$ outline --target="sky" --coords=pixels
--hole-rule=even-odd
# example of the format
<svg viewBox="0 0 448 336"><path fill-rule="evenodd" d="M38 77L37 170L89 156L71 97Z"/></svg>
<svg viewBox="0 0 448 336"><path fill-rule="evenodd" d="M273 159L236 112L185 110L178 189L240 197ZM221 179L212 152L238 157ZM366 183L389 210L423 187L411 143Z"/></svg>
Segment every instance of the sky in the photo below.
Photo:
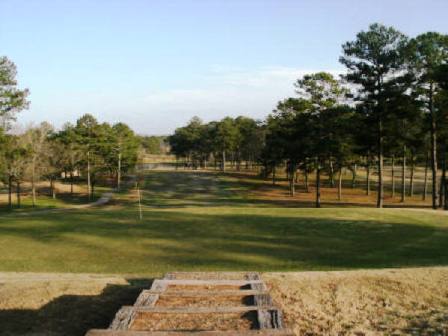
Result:
<svg viewBox="0 0 448 336"><path fill-rule="evenodd" d="M305 73L327 71L337 75L345 70L338 61L343 43L354 39L358 31L367 29L369 24L377 22L393 26L411 37L427 31L448 32L448 0L226 0L84 0L68 1L0 0L0 55L5 55L17 65L19 86L30 90L30 108L18 114L18 123L23 125L48 121L60 128L65 122L74 122L84 113L91 113L102 122L126 122L139 134L156 135L169 134L196 115L207 122L225 117L243 115L262 120L273 110L279 100L294 95L294 82Z"/></svg>

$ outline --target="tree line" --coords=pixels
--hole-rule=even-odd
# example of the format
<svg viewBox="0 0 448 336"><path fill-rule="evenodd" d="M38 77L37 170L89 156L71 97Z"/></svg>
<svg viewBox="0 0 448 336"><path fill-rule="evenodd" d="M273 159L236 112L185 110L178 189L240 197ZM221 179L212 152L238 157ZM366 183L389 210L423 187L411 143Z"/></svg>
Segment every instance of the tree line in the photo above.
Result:
<svg viewBox="0 0 448 336"><path fill-rule="evenodd" d="M346 73L338 78L329 73L319 72L306 75L295 82L296 96L280 101L274 111L262 122L245 117L229 118L204 124L196 117L188 125L178 128L169 139L172 152L192 167L206 167L211 160L224 171L228 160L239 170L242 162L249 166L256 163L262 166L264 176L271 175L275 182L276 167L285 166L291 195L294 195L298 170L303 173L305 186L308 190L308 174L315 174L315 196L316 208L321 206L321 177L323 172L327 173L332 187L337 183L341 198L343 168L350 170L356 183L356 166L363 166L366 170L366 193L370 193L372 171L374 167L377 175L377 207L383 207L384 197L384 163L386 158L391 164L392 195L396 192L397 164L401 164L402 173L401 194L402 201L413 193L415 166L422 163L426 166L423 198L427 193L427 179L431 179L432 208L448 207L447 153L448 149L448 36L434 32L429 32L410 38L394 28L375 23L357 34L354 40L343 43L340 61L346 68ZM407 163L411 164L410 190L406 191L405 172Z"/></svg>
<svg viewBox="0 0 448 336"><path fill-rule="evenodd" d="M25 131L14 134L11 130L11 124L18 112L28 107L29 103L27 99L29 92L18 88L16 78L17 73L16 66L7 57L0 57L0 115L2 122L0 129L0 177L8 192L8 206L13 207L12 193L16 193L18 207L20 207L23 182L27 182L30 186L33 207L36 205L37 192L36 188L39 181L45 180L49 182L49 187L52 198L56 197L55 181L62 178L70 184L70 193L73 194L73 187L75 179L81 179L86 181L89 200L93 197L95 187L100 178L112 179L118 190L122 184L122 174L133 168L137 160L140 143L140 139L129 126L123 123L110 124L98 122L92 115L86 114L79 118L75 124L66 123L61 130L55 130L49 123L44 122L37 126L28 127Z"/></svg>

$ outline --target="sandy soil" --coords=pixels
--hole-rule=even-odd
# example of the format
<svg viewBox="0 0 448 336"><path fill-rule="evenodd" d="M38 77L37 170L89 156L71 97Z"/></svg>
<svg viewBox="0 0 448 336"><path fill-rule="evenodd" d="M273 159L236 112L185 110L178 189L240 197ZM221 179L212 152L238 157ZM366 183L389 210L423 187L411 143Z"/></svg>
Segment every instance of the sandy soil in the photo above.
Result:
<svg viewBox="0 0 448 336"><path fill-rule="evenodd" d="M448 267L434 267L432 268L322 272L264 273L263 278L270 288L275 303L283 309L287 325L300 335L448 335ZM117 310L123 305L132 304L142 289L150 286L151 279L120 276L60 274L12 273L0 273L0 335L83 335L87 329L95 327L107 327Z"/></svg>

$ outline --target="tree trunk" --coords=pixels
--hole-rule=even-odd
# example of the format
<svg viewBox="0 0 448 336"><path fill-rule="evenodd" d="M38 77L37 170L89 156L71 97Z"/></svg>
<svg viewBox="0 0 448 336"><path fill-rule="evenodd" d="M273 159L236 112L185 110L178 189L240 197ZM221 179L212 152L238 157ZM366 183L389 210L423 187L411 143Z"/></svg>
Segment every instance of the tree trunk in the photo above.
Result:
<svg viewBox="0 0 448 336"><path fill-rule="evenodd" d="M36 196L35 179L35 160L33 157L32 168L31 184L32 190L32 206L35 207L36 203Z"/></svg>
<svg viewBox="0 0 448 336"><path fill-rule="evenodd" d="M120 151L118 154L118 160L117 177L117 190L120 191L121 183L121 161L122 155Z"/></svg>
<svg viewBox="0 0 448 336"><path fill-rule="evenodd" d="M383 208L384 196L383 173L383 163L384 165L383 158L383 136L382 121L380 117L378 128L378 179L378 183L377 204L377 208Z"/></svg>
<svg viewBox="0 0 448 336"><path fill-rule="evenodd" d="M305 190L308 194L309 193L309 189L308 176L308 172L307 167L305 167L304 172L304 184Z"/></svg>
<svg viewBox="0 0 448 336"><path fill-rule="evenodd" d="M444 198L445 199L444 206L444 210L448 210L448 179L445 179Z"/></svg>
<svg viewBox="0 0 448 336"><path fill-rule="evenodd" d="M446 158L445 151L443 151L442 154L442 159L441 163L442 167L442 173L440 185L439 207L441 208L444 207L445 201L445 186L447 178L446 177Z"/></svg>
<svg viewBox="0 0 448 336"><path fill-rule="evenodd" d="M296 167L295 163L293 163L291 162L289 166L288 176L289 180L290 190L290 194L291 196L295 196L295 179Z"/></svg>
<svg viewBox="0 0 448 336"><path fill-rule="evenodd" d="M351 186L353 190L356 186L357 170L357 166L358 165L354 164L352 170L352 179Z"/></svg>
<svg viewBox="0 0 448 336"><path fill-rule="evenodd" d="M434 87L433 83L430 84L429 99L430 120L431 126L430 124L431 132L431 159L432 181L432 205L433 209L437 209L438 203L437 165L437 141L436 122L436 118L433 103L433 93Z"/></svg>
<svg viewBox="0 0 448 336"><path fill-rule="evenodd" d="M72 197L73 193L73 186L74 182L73 178L74 180L73 174L73 170L71 170L70 175L70 194Z"/></svg>
<svg viewBox="0 0 448 336"><path fill-rule="evenodd" d="M330 160L329 165L330 170L329 168L330 175L329 173L330 177L329 175L330 183L330 187L333 188L334 188L335 185L334 180L334 169L333 162L334 161Z"/></svg>
<svg viewBox="0 0 448 336"><path fill-rule="evenodd" d="M422 200L425 201L427 197L427 186L428 176L429 158L429 153L427 153L426 158L425 167L424 178L424 182L423 191Z"/></svg>
<svg viewBox="0 0 448 336"><path fill-rule="evenodd" d="M8 206L11 210L12 208L12 175L9 175L8 178Z"/></svg>
<svg viewBox="0 0 448 336"><path fill-rule="evenodd" d="M290 187L290 194L291 196L295 196L295 190L294 175L295 175L294 172L291 172L289 181Z"/></svg>
<svg viewBox="0 0 448 336"><path fill-rule="evenodd" d="M396 197L395 196L395 155L393 155L392 158L392 162L391 179L391 194L392 198Z"/></svg>
<svg viewBox="0 0 448 336"><path fill-rule="evenodd" d="M415 159L413 155L411 158L411 165L410 180L410 184L409 195L412 199L414 192L414 182L415 164Z"/></svg>
<svg viewBox="0 0 448 336"><path fill-rule="evenodd" d="M340 168L339 171L338 188L338 200L341 201L342 199L342 176L343 178L342 172L342 168Z"/></svg>
<svg viewBox="0 0 448 336"><path fill-rule="evenodd" d="M445 203L443 207L444 210L448 210L448 180L446 177L445 180Z"/></svg>
<svg viewBox="0 0 448 336"><path fill-rule="evenodd" d="M321 206L321 196L320 183L321 185L320 176L320 166L318 166L316 170L316 208L320 208Z"/></svg>
<svg viewBox="0 0 448 336"><path fill-rule="evenodd" d="M50 188L51 196L54 200L56 197L54 185L54 179L52 175L50 178Z"/></svg>
<svg viewBox="0 0 448 336"><path fill-rule="evenodd" d="M87 180L88 196L89 202L91 199L92 194L91 181L90 162L90 151L88 151L87 154Z"/></svg>
<svg viewBox="0 0 448 336"><path fill-rule="evenodd" d="M17 203L17 207L20 208L21 206L21 192L20 181L18 180L16 184L16 191Z"/></svg>
<svg viewBox="0 0 448 336"><path fill-rule="evenodd" d="M379 98L378 102L379 108L377 112L377 151L378 161L377 166L378 172L377 208L382 208L384 201L384 183L383 179L384 157L384 143L383 116L386 116L388 107L387 103L383 95L383 79L381 75L378 75L377 79Z"/></svg>
<svg viewBox="0 0 448 336"><path fill-rule="evenodd" d="M274 162L272 173L272 185L275 185L276 183L276 165Z"/></svg>
<svg viewBox="0 0 448 336"><path fill-rule="evenodd" d="M368 163L366 167L366 195L369 196L370 194L370 164Z"/></svg>
<svg viewBox="0 0 448 336"><path fill-rule="evenodd" d="M402 164L401 189L401 202L405 202L406 192L406 146L404 146L403 149Z"/></svg>
<svg viewBox="0 0 448 336"><path fill-rule="evenodd" d="M222 153L222 169L223 173L225 171L226 161L226 157L225 150L223 150Z"/></svg>

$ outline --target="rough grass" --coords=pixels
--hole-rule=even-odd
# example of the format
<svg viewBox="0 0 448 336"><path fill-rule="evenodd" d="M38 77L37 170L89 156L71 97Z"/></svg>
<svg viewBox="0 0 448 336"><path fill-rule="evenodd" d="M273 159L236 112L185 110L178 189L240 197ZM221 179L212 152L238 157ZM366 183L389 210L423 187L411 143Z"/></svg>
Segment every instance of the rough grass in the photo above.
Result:
<svg viewBox="0 0 448 336"><path fill-rule="evenodd" d="M272 297L283 310L286 321L297 335L446 335L448 331L448 288L446 284L448 280L448 268L370 270L362 271L284 273L270 273L262 275L271 288Z"/></svg>
<svg viewBox="0 0 448 336"><path fill-rule="evenodd" d="M289 200L257 196L266 186L265 182L248 178L243 179L230 175L221 176L213 173L158 172L147 175L143 195L143 220L139 220L135 193L121 193L112 205L101 208L64 211L25 212L0 216L0 271L33 272L117 273L155 275L174 270L243 270L272 271L318 270L395 267L448 265L448 218L444 213L421 210L361 208L357 207L317 209L309 208L293 208Z"/></svg>

